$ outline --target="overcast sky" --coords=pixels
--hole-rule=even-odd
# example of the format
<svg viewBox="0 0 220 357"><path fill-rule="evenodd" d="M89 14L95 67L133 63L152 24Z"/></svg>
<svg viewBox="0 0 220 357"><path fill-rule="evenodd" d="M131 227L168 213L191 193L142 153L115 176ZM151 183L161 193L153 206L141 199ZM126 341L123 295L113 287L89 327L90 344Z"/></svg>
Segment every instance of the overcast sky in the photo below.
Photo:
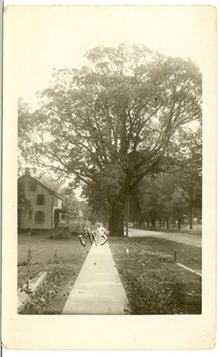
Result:
<svg viewBox="0 0 220 357"><path fill-rule="evenodd" d="M190 57L202 68L204 57L209 48L204 48L203 43L206 39L201 37L202 29L207 26L206 13L197 7L172 7L168 6L158 7L136 7L132 6L122 7L29 7L9 8L6 15L10 15L13 25L12 35L14 36L13 48L17 69L16 85L18 94L28 101L33 103L35 92L47 87L53 69L68 67L78 67L82 65L83 54L88 50L100 44L114 46L125 41L129 43L142 43L152 49L167 55L185 57Z"/></svg>

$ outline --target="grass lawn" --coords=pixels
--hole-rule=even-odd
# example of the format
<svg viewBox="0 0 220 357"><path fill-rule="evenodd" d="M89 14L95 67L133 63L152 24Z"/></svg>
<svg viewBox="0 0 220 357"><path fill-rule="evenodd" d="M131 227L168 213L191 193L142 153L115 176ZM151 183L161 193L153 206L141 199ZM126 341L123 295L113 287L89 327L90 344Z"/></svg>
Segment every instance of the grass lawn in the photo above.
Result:
<svg viewBox="0 0 220 357"><path fill-rule="evenodd" d="M109 241L110 247L123 284L126 291L130 306L131 314L201 314L201 278L198 276L176 265L174 258L174 252L176 252L176 262L183 264L192 269L201 270L201 248L191 246L162 239L150 237L116 238L112 237Z"/></svg>
<svg viewBox="0 0 220 357"><path fill-rule="evenodd" d="M34 277L40 272L44 271L48 272L46 281L34 296L30 303L29 302L20 313L27 314L57 314L61 313L64 305L88 252L90 247L89 245L85 248L81 245L77 237L72 237L68 239L50 239L48 233L30 236L23 234L18 236L18 287L22 287L27 280ZM30 264L26 264L29 260Z"/></svg>

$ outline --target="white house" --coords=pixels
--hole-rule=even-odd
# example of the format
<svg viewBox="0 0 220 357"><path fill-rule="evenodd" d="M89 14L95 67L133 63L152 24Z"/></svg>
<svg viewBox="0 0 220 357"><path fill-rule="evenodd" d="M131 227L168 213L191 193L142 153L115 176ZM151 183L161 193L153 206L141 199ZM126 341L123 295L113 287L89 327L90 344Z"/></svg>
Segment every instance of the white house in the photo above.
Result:
<svg viewBox="0 0 220 357"><path fill-rule="evenodd" d="M19 229L52 229L61 223L63 223L64 214L62 208L62 197L57 193L30 175L29 169L26 169L24 175L18 179L19 181L19 187L28 203L28 207L20 210L18 220Z"/></svg>

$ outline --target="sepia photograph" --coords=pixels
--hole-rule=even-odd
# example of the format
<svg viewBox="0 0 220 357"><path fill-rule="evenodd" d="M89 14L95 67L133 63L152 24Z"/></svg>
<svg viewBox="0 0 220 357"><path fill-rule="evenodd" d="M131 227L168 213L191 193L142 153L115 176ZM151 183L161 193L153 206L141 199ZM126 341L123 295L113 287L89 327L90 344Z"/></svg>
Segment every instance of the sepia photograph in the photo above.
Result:
<svg viewBox="0 0 220 357"><path fill-rule="evenodd" d="M77 67L58 68L55 61L48 87L38 92L30 103L25 97L18 98L18 306L20 313L119 314L201 314L202 237L202 74L198 64L190 58L162 54L159 49L151 49L144 43L128 43L124 42L111 46L107 43L86 49L81 58L82 64ZM62 50L60 43L57 50Z"/></svg>
<svg viewBox="0 0 220 357"><path fill-rule="evenodd" d="M207 295L204 286L204 256L207 262L206 248L207 230L211 227L203 222L207 196L204 190L207 167L207 154L204 160L204 128L210 125L207 120L207 110L203 103L207 100L206 80L207 72L204 61L201 29L206 18L212 18L210 33L214 33L214 13L208 7L142 6L21 6L7 8L5 16L9 37L14 39L15 46L6 38L5 49L19 49L14 70L16 74L16 89L13 94L15 132L8 141L14 148L13 174L14 210L16 238L14 236L16 270L13 274L17 298L15 313L19 320L27 315L39 316L42 326L47 315L101 315L118 316L122 319L140 314L148 318L192 316L202 318L207 307L203 303ZM14 22L13 30L8 26ZM209 120L215 120L215 114Z"/></svg>

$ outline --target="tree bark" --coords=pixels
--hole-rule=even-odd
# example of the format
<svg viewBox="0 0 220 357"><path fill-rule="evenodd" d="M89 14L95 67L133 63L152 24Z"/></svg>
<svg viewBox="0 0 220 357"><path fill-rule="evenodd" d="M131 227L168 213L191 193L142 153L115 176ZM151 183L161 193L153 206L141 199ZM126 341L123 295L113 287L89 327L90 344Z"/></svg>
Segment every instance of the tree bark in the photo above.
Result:
<svg viewBox="0 0 220 357"><path fill-rule="evenodd" d="M123 206L122 202L119 201L111 205L112 211L109 220L109 232L110 236L124 236L124 209L125 203Z"/></svg>
<svg viewBox="0 0 220 357"><path fill-rule="evenodd" d="M167 226L167 230L169 230L169 219L166 220Z"/></svg>
<svg viewBox="0 0 220 357"><path fill-rule="evenodd" d="M191 204L190 208L189 223L189 229L192 230L193 228L193 208Z"/></svg>
<svg viewBox="0 0 220 357"><path fill-rule="evenodd" d="M181 219L178 219L178 232L181 228Z"/></svg>
<svg viewBox="0 0 220 357"><path fill-rule="evenodd" d="M156 219L154 217L151 221L151 226L154 230L156 223Z"/></svg>
<svg viewBox="0 0 220 357"><path fill-rule="evenodd" d="M129 223L129 210L130 212L129 205L129 197L128 195L126 206L126 237L128 237Z"/></svg>

